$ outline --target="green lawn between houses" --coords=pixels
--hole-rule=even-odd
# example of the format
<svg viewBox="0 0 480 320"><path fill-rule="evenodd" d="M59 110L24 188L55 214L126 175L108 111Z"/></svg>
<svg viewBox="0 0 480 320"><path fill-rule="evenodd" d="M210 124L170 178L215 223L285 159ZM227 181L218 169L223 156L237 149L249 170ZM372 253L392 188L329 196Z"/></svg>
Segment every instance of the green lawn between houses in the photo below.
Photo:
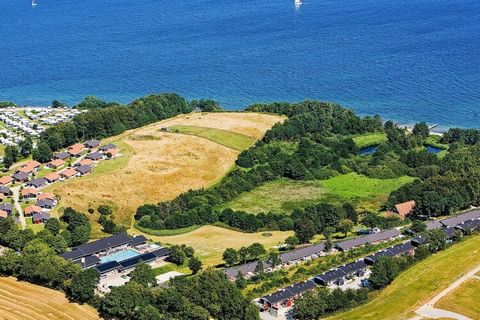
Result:
<svg viewBox="0 0 480 320"><path fill-rule="evenodd" d="M344 313L326 319L329 320L374 320L387 319L391 320L404 319L410 319L415 315L414 311L427 302L447 287L462 275L471 270L480 264L480 236L476 235L468 239L461 243L456 244L444 251L430 257L407 270L397 277L394 282L374 297L373 300L365 305Z"/></svg>
<svg viewBox="0 0 480 320"><path fill-rule="evenodd" d="M241 151L247 149L255 143L256 139L245 135L229 131L211 128L204 127L190 126L173 126L168 129L172 132L184 134L193 135L207 139L225 146L233 149Z"/></svg>
<svg viewBox="0 0 480 320"><path fill-rule="evenodd" d="M326 180L298 181L286 179L280 179L268 182L248 192L243 193L235 199L221 206L221 209L226 208L231 208L235 210L242 210L253 213L267 212L271 211L280 212L290 212L295 208L303 208L322 201L325 202L341 204L347 201L351 202L356 205L360 209L377 211L392 191L413 180L413 178L406 176L394 179L379 179L371 178L355 173L340 175Z"/></svg>

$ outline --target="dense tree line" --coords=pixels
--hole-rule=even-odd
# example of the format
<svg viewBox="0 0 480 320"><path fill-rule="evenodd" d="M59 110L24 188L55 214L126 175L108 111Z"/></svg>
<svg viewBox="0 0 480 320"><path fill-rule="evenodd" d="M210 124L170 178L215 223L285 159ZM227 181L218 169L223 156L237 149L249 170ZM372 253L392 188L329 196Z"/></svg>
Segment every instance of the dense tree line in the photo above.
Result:
<svg viewBox="0 0 480 320"><path fill-rule="evenodd" d="M414 216L430 217L450 214L473 205L480 203L480 145L475 145L471 146L459 146L456 148L450 148L449 153L442 159L433 160L424 159L434 174L427 175L422 179L416 180L401 187L390 195L387 205L392 206L396 203L412 200L416 200L415 212ZM419 162L418 158L415 162Z"/></svg>
<svg viewBox="0 0 480 320"><path fill-rule="evenodd" d="M114 288L101 300L99 309L103 317L109 318L130 320L145 319L192 319L207 320L212 318L217 319L233 319L254 320L259 319L258 309L243 297L237 287L227 279L223 272L209 269L193 277L177 277L171 281L169 288L152 291L144 284L137 282L138 276L124 286Z"/></svg>
<svg viewBox="0 0 480 320"><path fill-rule="evenodd" d="M342 168L341 159L356 156L358 150L350 135L383 130L380 117L359 118L354 112L336 105L314 101L306 101L296 104L276 103L268 105L256 105L248 107L247 111L276 112L290 117L281 124L277 124L267 132L264 138L251 148L242 152L237 161L238 168L232 171L211 189L191 190L170 201L160 203L156 205L144 205L138 208L135 217L140 227L154 229L172 229L211 223L219 221L232 227L251 232L263 229L273 229L288 230L294 228L294 221L288 217L270 213L253 216L244 212L230 210L219 212L215 209L218 205L237 197L241 192L249 191L262 183L282 177L301 180L316 179L325 179L337 174Z"/></svg>
<svg viewBox="0 0 480 320"><path fill-rule="evenodd" d="M99 139L120 134L129 129L135 128L184 113L188 113L193 110L189 103L182 97L176 94L170 93L157 95L149 95L135 100L126 106L121 105L114 103L107 103L99 99L92 97L88 97L76 106L80 109L88 109L88 113L82 113L74 117L72 121L53 126L44 131L40 137L40 141L47 143L51 151L55 151L72 144L76 142L94 138Z"/></svg>

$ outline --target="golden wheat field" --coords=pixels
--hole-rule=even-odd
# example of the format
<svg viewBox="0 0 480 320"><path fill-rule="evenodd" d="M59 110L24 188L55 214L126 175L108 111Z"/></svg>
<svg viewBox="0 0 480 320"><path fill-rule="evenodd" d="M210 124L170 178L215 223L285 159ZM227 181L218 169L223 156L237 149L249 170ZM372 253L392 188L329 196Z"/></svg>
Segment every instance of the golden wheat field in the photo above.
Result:
<svg viewBox="0 0 480 320"><path fill-rule="evenodd" d="M276 122L281 121L282 117L263 114L237 113L212 113L208 114L190 114L163 121L141 128L129 131L119 136L110 138L102 142L113 142L121 148L122 156L116 159L101 162L90 175L49 186L46 190L53 192L62 199L56 210L70 206L84 212L89 208L95 209L101 204L111 205L114 209L114 220L129 225L133 214L139 205L146 203L154 203L171 199L183 192L209 186L215 183L233 166L239 151L227 147L203 138L191 135L178 134L162 131L161 128L168 127L174 122L179 125L190 125L193 117L202 117L194 121L196 125L200 124L207 127L223 129L228 128L259 137ZM91 215L92 222L97 219L97 214ZM99 228L97 224L94 229L98 236Z"/></svg>
<svg viewBox="0 0 480 320"><path fill-rule="evenodd" d="M287 237L293 235L293 231L274 231L251 233L245 233L210 225L207 225L190 232L184 234L169 236L157 236L144 234L148 239L166 244L176 245L185 244L194 248L196 253L201 259L205 266L214 266L222 263L222 256L225 249L230 248L240 249L243 246L248 246L256 242L263 244L267 250L284 242ZM141 233L137 230L131 230L137 235Z"/></svg>
<svg viewBox="0 0 480 320"><path fill-rule="evenodd" d="M23 282L16 281L14 278L0 278L0 319L5 320L61 320L65 319L74 320L89 320L100 319L95 309L89 306L69 302L62 292Z"/></svg>

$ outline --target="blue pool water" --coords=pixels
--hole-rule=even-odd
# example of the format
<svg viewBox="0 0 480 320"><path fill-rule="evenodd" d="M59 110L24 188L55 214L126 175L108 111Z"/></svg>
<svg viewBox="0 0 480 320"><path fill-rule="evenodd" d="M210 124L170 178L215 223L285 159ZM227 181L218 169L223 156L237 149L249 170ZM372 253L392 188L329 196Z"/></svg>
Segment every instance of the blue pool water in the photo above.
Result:
<svg viewBox="0 0 480 320"><path fill-rule="evenodd" d="M132 249L127 249L129 250L120 251L116 253L100 258L101 262L104 263L112 261L116 261L119 262L140 255L140 253Z"/></svg>
<svg viewBox="0 0 480 320"><path fill-rule="evenodd" d="M380 0L306 0L296 9L293 0L192 1L152 0L36 0L38 5L33 9L30 0L1 0L0 5L0 100L10 100L24 104L48 104L55 98L71 103L77 102L87 95L96 95L108 100L127 102L133 98L147 93L171 91L179 92L189 98L212 97L231 108L238 108L257 101L299 100L313 98L339 102L364 114L378 114L404 123L423 121L439 124L440 128L453 125L479 127L480 120L480 0L410 0L402 1Z"/></svg>

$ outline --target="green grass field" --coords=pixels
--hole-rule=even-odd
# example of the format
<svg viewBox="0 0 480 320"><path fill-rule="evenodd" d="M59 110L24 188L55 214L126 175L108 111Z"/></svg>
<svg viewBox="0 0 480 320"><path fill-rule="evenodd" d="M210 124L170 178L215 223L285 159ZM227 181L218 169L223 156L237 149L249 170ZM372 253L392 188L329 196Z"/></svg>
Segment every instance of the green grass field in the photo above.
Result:
<svg viewBox="0 0 480 320"><path fill-rule="evenodd" d="M327 180L303 181L295 181L287 179L279 179L274 181L268 182L261 186L256 188L249 192L243 193L237 198L225 204L220 208L230 208L255 213L272 211L283 212L289 212L295 208L303 208L321 201L340 204L344 202L349 201L356 205L360 209L377 211L381 205L387 198L390 192L398 188L402 185L413 180L413 178L406 176L395 179L375 179L354 173L348 173L350 174L340 175Z"/></svg>
<svg viewBox="0 0 480 320"><path fill-rule="evenodd" d="M480 236L477 235L468 239L461 243L456 244L444 251L434 255L421 262L402 273L393 283L383 290L365 305L347 312L328 318L330 320L359 320L363 319L374 320L387 319L391 320L402 319L409 319L414 315L414 311L427 302L447 287L462 275L471 270L480 264Z"/></svg>
<svg viewBox="0 0 480 320"><path fill-rule="evenodd" d="M169 128L172 132L184 134L193 135L207 139L225 146L233 149L241 151L247 149L255 143L256 139L248 136L230 131L227 131L218 129L202 127L192 126L173 126Z"/></svg>
<svg viewBox="0 0 480 320"><path fill-rule="evenodd" d="M361 135L355 136L354 135L353 139L356 144L358 148L362 148L377 145L387 141L387 137L385 133L381 132L377 133L369 133Z"/></svg>
<svg viewBox="0 0 480 320"><path fill-rule="evenodd" d="M442 299L435 304L435 307L459 313L468 317L472 319L480 319L480 279L473 278L468 280L462 284L452 292Z"/></svg>

